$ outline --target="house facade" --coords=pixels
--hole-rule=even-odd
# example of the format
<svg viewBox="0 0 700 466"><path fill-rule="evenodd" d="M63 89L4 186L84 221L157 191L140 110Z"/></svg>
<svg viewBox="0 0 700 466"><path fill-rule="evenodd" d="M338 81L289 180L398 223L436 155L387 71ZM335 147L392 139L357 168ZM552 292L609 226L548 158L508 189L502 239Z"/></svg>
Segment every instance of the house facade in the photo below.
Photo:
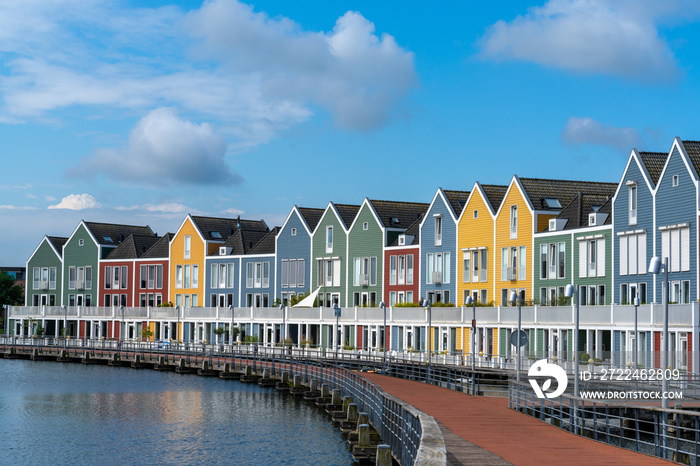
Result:
<svg viewBox="0 0 700 466"><path fill-rule="evenodd" d="M61 302L63 281L62 276L63 271L62 260L63 245L67 242L68 238L62 237L45 236L31 255L27 262L27 279L25 283L25 306L57 306Z"/></svg>

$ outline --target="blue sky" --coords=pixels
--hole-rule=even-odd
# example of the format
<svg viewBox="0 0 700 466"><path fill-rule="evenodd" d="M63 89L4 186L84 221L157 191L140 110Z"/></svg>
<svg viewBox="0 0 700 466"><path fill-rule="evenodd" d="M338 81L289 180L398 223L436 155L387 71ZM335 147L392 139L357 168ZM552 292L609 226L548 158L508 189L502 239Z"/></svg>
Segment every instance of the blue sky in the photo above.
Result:
<svg viewBox="0 0 700 466"><path fill-rule="evenodd" d="M324 208L329 201L360 204L364 198L429 202L437 188L470 190L474 183L507 184L513 176L610 181L618 181L631 149L669 151L673 137L700 139L695 107L700 89L700 6L695 2L556 0L545 2L441 2L436 5L403 1L363 2L212 1L4 0L0 4L0 136L3 166L0 184L0 265L23 265L44 235L69 236L80 219L151 226L159 234L177 230L186 213L264 219L270 227L281 224L293 205Z"/></svg>

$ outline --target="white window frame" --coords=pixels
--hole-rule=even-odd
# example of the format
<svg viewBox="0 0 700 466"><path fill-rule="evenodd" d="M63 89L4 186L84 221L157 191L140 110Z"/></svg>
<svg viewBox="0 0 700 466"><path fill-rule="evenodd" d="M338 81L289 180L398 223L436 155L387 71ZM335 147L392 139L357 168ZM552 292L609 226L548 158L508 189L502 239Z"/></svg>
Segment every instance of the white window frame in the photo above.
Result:
<svg viewBox="0 0 700 466"><path fill-rule="evenodd" d="M638 196L638 191L636 182L628 185L628 221L629 225L636 225L637 223Z"/></svg>
<svg viewBox="0 0 700 466"><path fill-rule="evenodd" d="M184 238L183 255L184 259L190 259L191 257L191 235L185 235Z"/></svg>
<svg viewBox="0 0 700 466"><path fill-rule="evenodd" d="M517 239L518 221L518 206L513 204L510 208L510 239Z"/></svg>
<svg viewBox="0 0 700 466"><path fill-rule="evenodd" d="M434 235L434 246L442 246L443 227L442 216L439 214L434 214L434 228L435 226Z"/></svg>
<svg viewBox="0 0 700 466"><path fill-rule="evenodd" d="M407 254L406 257L406 271L407 269L406 284L409 285L413 285L414 265L414 255L412 254Z"/></svg>
<svg viewBox="0 0 700 466"><path fill-rule="evenodd" d="M333 251L333 226L327 226L326 229L326 235L325 239L326 241L326 245L325 249L326 253L332 253Z"/></svg>

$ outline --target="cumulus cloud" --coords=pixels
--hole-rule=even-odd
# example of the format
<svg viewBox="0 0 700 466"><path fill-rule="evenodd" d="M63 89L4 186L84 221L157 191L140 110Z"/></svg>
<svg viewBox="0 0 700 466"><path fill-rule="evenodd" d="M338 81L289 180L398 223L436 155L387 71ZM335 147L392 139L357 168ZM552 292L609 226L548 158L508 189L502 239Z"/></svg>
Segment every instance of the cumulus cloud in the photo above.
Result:
<svg viewBox="0 0 700 466"><path fill-rule="evenodd" d="M129 183L159 183L201 185L238 183L241 179L239 175L232 173L224 161L227 145L223 137L215 132L208 123L197 124L182 120L172 108L157 108L141 119L132 130L127 147L123 149L101 149L92 156L84 159L80 165L66 171L69 176L83 177L98 173L118 181Z"/></svg>
<svg viewBox="0 0 700 466"><path fill-rule="evenodd" d="M489 28L478 44L481 56L489 59L525 61L581 73L614 75L646 82L667 82L677 76L679 72L674 56L667 42L660 34L659 27L665 21L689 20L698 16L698 6L686 0L659 2L651 0L622 0L613 2L602 0L550 0L543 6L529 9L526 15L520 16L509 22L499 21Z"/></svg>
<svg viewBox="0 0 700 466"><path fill-rule="evenodd" d="M562 133L562 141L571 145L596 145L615 148L624 154L628 154L633 148L639 148L643 143L644 139L642 135L637 129L628 127L624 128L616 127L604 124L588 117L571 117L568 121Z"/></svg>
<svg viewBox="0 0 700 466"><path fill-rule="evenodd" d="M118 108L140 111L162 106L175 106L208 121L214 121L243 147L268 141L283 131L309 118L317 107L327 110L340 127L357 130L373 129L385 124L417 82L412 53L400 47L391 35L376 35L374 24L357 12L349 12L339 18L330 32L304 30L289 18L272 18L234 0L210 0L188 14L176 7L154 8L130 8L104 0L46 2L34 0L6 0L0 3L0 53L6 52L0 84L0 121L17 123L55 118L57 110L77 106Z"/></svg>
<svg viewBox="0 0 700 466"><path fill-rule="evenodd" d="M49 206L48 209L58 209L77 210L81 210L101 207L101 204L97 202L95 198L88 194L72 194L63 198L59 204Z"/></svg>

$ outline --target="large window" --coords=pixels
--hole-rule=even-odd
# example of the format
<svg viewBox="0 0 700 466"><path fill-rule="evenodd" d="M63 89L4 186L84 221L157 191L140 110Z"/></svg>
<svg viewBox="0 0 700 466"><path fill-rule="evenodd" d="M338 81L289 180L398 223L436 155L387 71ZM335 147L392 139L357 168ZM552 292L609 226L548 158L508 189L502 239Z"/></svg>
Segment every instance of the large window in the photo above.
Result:
<svg viewBox="0 0 700 466"><path fill-rule="evenodd" d="M632 184L628 186L628 214L629 225L637 225L637 184Z"/></svg>
<svg viewBox="0 0 700 466"><path fill-rule="evenodd" d="M579 239L579 278L594 277L605 277L606 262L605 251L606 249L605 238L596 238L592 239Z"/></svg>
<svg viewBox="0 0 700 466"><path fill-rule="evenodd" d="M376 269L377 265L377 257L357 257L353 259L353 286L375 286L377 282L377 273ZM394 260L394 268L396 265L396 256L391 256ZM394 274L394 280L397 278Z"/></svg>
<svg viewBox="0 0 700 466"><path fill-rule="evenodd" d="M630 234L619 234L619 247L620 275L630 275L645 274L647 270L646 249L647 251L646 237L646 233L634 233Z"/></svg>
<svg viewBox="0 0 700 466"><path fill-rule="evenodd" d="M404 255L400 255L399 257L398 255L398 272L397 281L398 285L405 285L406 260Z"/></svg>
<svg viewBox="0 0 700 466"><path fill-rule="evenodd" d="M413 254L410 254L406 256L407 265L406 284L408 285L413 285L414 258Z"/></svg>
<svg viewBox="0 0 700 466"><path fill-rule="evenodd" d="M333 251L333 226L327 226L326 229L326 253L332 253Z"/></svg>
<svg viewBox="0 0 700 466"><path fill-rule="evenodd" d="M501 265L502 269L501 274L501 280L506 281L525 280L527 271L526 264L526 246L520 246L518 247L502 248L502 256Z"/></svg>
<svg viewBox="0 0 700 466"><path fill-rule="evenodd" d="M104 275L105 273L105 279L104 288L107 289L111 289L112 272L112 268L111 266L107 266L106 265Z"/></svg>
<svg viewBox="0 0 700 466"><path fill-rule="evenodd" d="M668 265L670 272L690 271L690 230L688 224L684 224L679 226L661 228L662 258L669 258Z"/></svg>
<svg viewBox="0 0 700 466"><path fill-rule="evenodd" d="M450 283L451 277L451 252L446 252L444 253L428 253L426 256L426 275L427 273L426 282L428 284L433 284Z"/></svg>
<svg viewBox="0 0 700 466"><path fill-rule="evenodd" d="M397 256L392 255L390 258L390 278L389 285L396 285L397 281ZM359 270L357 270L357 263L356 265L356 271L355 269L356 277L359 273ZM353 283L357 286L358 284L356 279L356 283Z"/></svg>
<svg viewBox="0 0 700 466"><path fill-rule="evenodd" d="M565 273L566 269L565 262L565 242L560 242L556 243L546 243L540 245L540 279L558 279L565 278Z"/></svg>
<svg viewBox="0 0 700 466"><path fill-rule="evenodd" d="M189 235L185 235L184 240L184 259L190 259L191 255L191 236Z"/></svg>
<svg viewBox="0 0 700 466"><path fill-rule="evenodd" d="M516 204L515 206L511 206L510 211L510 239L517 239L518 218L517 213L518 215L518 208Z"/></svg>
<svg viewBox="0 0 700 466"><path fill-rule="evenodd" d="M442 218L440 215L436 215L435 217L434 215L434 223L435 231L434 242L435 246L441 246L442 244Z"/></svg>
<svg viewBox="0 0 700 466"><path fill-rule="evenodd" d="M317 259L317 286L340 286L340 259Z"/></svg>

